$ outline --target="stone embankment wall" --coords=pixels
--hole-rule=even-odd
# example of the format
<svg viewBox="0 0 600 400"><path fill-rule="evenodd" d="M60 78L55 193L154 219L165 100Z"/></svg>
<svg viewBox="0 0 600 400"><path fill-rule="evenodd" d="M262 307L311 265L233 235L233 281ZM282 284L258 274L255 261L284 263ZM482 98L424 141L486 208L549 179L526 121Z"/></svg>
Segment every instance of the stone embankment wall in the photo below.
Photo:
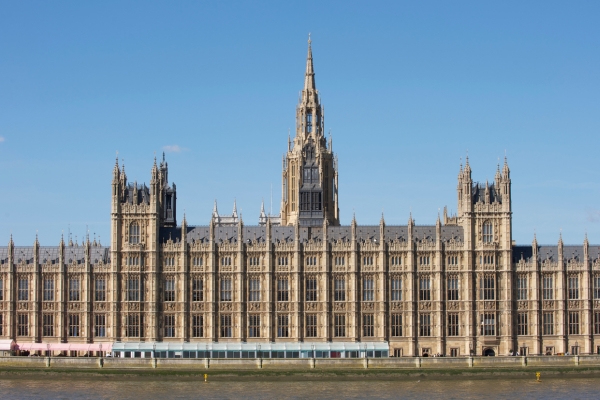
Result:
<svg viewBox="0 0 600 400"><path fill-rule="evenodd" d="M408 357L404 358L342 359L167 359L137 358L29 357L0 357L0 369L25 368L78 369L84 368L89 369L156 369L183 370L240 370L263 369L267 370L342 369L425 369L431 370L440 369L496 368L559 367L600 367L600 356L539 356L517 357L483 357L435 358Z"/></svg>

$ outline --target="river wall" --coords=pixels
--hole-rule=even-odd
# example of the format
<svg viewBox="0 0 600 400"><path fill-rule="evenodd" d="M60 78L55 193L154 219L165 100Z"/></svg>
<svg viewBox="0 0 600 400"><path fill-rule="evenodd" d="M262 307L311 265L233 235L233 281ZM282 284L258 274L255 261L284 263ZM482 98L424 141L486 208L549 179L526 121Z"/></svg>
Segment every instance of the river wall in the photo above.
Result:
<svg viewBox="0 0 600 400"><path fill-rule="evenodd" d="M587 355L585 356L537 356L515 357L417 357L356 359L194 359L133 358L63 357L0 357L0 369L26 368L41 369L109 369L118 370L141 369L191 370L254 370L258 369L273 370L298 370L321 369L325 370L374 369L417 369L442 370L478 368L491 369L545 368L580 367L600 367L600 355Z"/></svg>

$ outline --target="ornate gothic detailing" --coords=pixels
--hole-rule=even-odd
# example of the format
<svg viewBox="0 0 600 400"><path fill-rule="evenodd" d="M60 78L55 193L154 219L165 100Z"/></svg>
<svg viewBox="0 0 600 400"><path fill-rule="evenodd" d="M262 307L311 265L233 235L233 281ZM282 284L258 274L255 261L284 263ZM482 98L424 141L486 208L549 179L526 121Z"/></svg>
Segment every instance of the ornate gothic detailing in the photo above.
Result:
<svg viewBox="0 0 600 400"><path fill-rule="evenodd" d="M261 303L257 302L252 302L248 303L248 310L251 311L260 311L261 309Z"/></svg>
<svg viewBox="0 0 600 400"><path fill-rule="evenodd" d="M392 311L398 311L403 310L403 303L399 302L392 302L390 307Z"/></svg>
<svg viewBox="0 0 600 400"><path fill-rule="evenodd" d="M496 302L494 301L485 301L483 305L483 308L486 310L495 310L496 308Z"/></svg>
<svg viewBox="0 0 600 400"><path fill-rule="evenodd" d="M432 305L430 301L420 301L419 304L419 310L430 310Z"/></svg>
<svg viewBox="0 0 600 400"><path fill-rule="evenodd" d="M25 302L18 302L17 305L17 310L29 310L29 303Z"/></svg>
<svg viewBox="0 0 600 400"><path fill-rule="evenodd" d="M527 310L528 308L528 302L526 301L519 301L518 304L518 309L521 310Z"/></svg>
<svg viewBox="0 0 600 400"><path fill-rule="evenodd" d="M569 310L570 309L577 309L581 307L580 302L581 301L574 300L570 300L568 303Z"/></svg>
<svg viewBox="0 0 600 400"><path fill-rule="evenodd" d="M291 303L285 302L278 302L277 305L277 311L293 311L293 307Z"/></svg>
<svg viewBox="0 0 600 400"><path fill-rule="evenodd" d="M308 311L316 311L320 310L320 304L315 302L306 302L305 305L305 310Z"/></svg>
<svg viewBox="0 0 600 400"><path fill-rule="evenodd" d="M546 309L554 309L554 301L548 300L544 301L543 302L543 308Z"/></svg>
<svg viewBox="0 0 600 400"><path fill-rule="evenodd" d="M460 303L455 301L450 301L452 302L448 302L447 307L448 310L456 311L460 309Z"/></svg>
<svg viewBox="0 0 600 400"><path fill-rule="evenodd" d="M342 302L334 302L333 307L334 311L345 311L346 309L346 303Z"/></svg>
<svg viewBox="0 0 600 400"><path fill-rule="evenodd" d="M77 311L81 310L81 303L77 302L69 302L67 307L69 311Z"/></svg>

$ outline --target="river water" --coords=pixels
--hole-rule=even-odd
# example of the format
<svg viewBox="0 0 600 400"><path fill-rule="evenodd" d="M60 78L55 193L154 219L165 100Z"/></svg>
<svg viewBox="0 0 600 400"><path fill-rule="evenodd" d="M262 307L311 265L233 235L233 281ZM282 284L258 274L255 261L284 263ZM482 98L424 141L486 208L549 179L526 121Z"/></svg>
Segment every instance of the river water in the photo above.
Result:
<svg viewBox="0 0 600 400"><path fill-rule="evenodd" d="M372 380L367 378L338 380L264 381L226 379L204 382L188 378L181 380L171 377L167 379L159 377L130 378L105 376L95 377L74 377L69 375L37 378L30 376L0 376L0 398L21 399L46 398L71 399L169 399L205 398L226 399L287 399L323 398L368 399L374 398L391 399L512 399L520 398L535 399L600 399L600 377L576 378L548 378L537 384L534 378L512 378L439 379L427 377L404 378L400 381L388 380Z"/></svg>

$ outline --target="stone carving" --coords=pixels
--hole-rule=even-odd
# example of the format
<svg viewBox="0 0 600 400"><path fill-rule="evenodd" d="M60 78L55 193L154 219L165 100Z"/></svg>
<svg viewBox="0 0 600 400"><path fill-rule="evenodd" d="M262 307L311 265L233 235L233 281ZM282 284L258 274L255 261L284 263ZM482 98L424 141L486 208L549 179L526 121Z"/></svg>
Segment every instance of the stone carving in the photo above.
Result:
<svg viewBox="0 0 600 400"><path fill-rule="evenodd" d="M203 311L204 309L204 303L200 303L194 302L196 303L192 303L192 310L195 311Z"/></svg>
<svg viewBox="0 0 600 400"><path fill-rule="evenodd" d="M374 311L375 308L374 303L370 302L367 302L362 304L362 310L365 311Z"/></svg>
<svg viewBox="0 0 600 400"><path fill-rule="evenodd" d="M346 308L346 304L344 303L339 302L335 302L334 305L334 310L337 311L344 311Z"/></svg>
<svg viewBox="0 0 600 400"><path fill-rule="evenodd" d="M553 309L554 307L553 301L544 301L543 304L543 308L546 309Z"/></svg>
<svg viewBox="0 0 600 400"><path fill-rule="evenodd" d="M403 310L403 304L398 302L393 302L395 303L391 303L391 309L394 311Z"/></svg>
<svg viewBox="0 0 600 400"><path fill-rule="evenodd" d="M48 302L43 302L42 305L42 309L45 311L49 311L54 310L54 303Z"/></svg>
<svg viewBox="0 0 600 400"><path fill-rule="evenodd" d="M427 301L423 301L425 302L419 302L419 309L422 310L430 310L431 308L431 302Z"/></svg>
<svg viewBox="0 0 600 400"><path fill-rule="evenodd" d="M249 311L259 311L260 309L260 303L256 302L250 302L248 306Z"/></svg>
<svg viewBox="0 0 600 400"><path fill-rule="evenodd" d="M459 304L458 302L449 302L447 306L447 309L450 310L458 310L460 309Z"/></svg>
<svg viewBox="0 0 600 400"><path fill-rule="evenodd" d="M278 302L277 305L277 311L290 311L290 304L285 302Z"/></svg>
<svg viewBox="0 0 600 400"><path fill-rule="evenodd" d="M73 311L80 310L81 308L81 304L77 302L69 302L68 305L68 309Z"/></svg>
<svg viewBox="0 0 600 400"><path fill-rule="evenodd" d="M484 302L484 309L487 310L495 310L496 308L496 303L494 301Z"/></svg>
<svg viewBox="0 0 600 400"><path fill-rule="evenodd" d="M526 310L528 309L528 305L526 301L522 301L518 302L518 309L521 310Z"/></svg>
<svg viewBox="0 0 600 400"><path fill-rule="evenodd" d="M220 303L220 310L223 311L232 311L233 309L232 303L226 302L228 303Z"/></svg>
<svg viewBox="0 0 600 400"><path fill-rule="evenodd" d="M319 310L319 304L317 303L312 302L308 302L306 303L305 304L305 309L308 311L315 311Z"/></svg>
<svg viewBox="0 0 600 400"><path fill-rule="evenodd" d="M569 301L569 309L576 309L580 307L579 301L574 300L570 300L572 301Z"/></svg>

